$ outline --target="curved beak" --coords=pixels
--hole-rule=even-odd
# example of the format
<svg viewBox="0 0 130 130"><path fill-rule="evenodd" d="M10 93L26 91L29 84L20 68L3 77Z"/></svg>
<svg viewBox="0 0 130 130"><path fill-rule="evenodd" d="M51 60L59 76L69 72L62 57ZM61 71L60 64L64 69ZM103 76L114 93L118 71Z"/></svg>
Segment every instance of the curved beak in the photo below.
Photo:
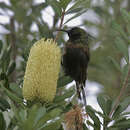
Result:
<svg viewBox="0 0 130 130"><path fill-rule="evenodd" d="M70 31L68 30L60 29L56 29L56 31L62 31L68 33Z"/></svg>

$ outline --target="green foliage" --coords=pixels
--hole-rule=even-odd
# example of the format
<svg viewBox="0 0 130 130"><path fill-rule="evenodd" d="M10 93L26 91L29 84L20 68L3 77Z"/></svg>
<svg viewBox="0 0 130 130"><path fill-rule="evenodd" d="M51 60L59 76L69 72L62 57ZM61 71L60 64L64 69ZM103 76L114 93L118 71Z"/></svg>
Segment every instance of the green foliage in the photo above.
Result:
<svg viewBox="0 0 130 130"><path fill-rule="evenodd" d="M130 103L130 96L129 81L130 72L129 71L130 66L129 62L130 28L130 14L127 10L128 7L122 8L122 1L114 1L108 0L104 1L104 5L96 4L94 6L90 0L45 0L45 2L35 4L34 0L21 0L23 1L15 0L10 0L10 5L5 4L4 2L0 2L0 9L4 10L6 13L1 13L1 15L7 15L9 9L13 14L7 24L0 23L0 25L8 31L8 33L0 34L2 38L0 41L0 130L53 130L63 130L64 114L72 109L75 104L78 104L77 97L74 95L75 91L74 86L66 87L73 80L69 77L65 76L61 71L57 84L57 92L54 101L51 103L41 103L37 101L30 102L24 100L22 93L22 87L24 74L27 60L30 49L34 42L42 37L49 38L55 38L54 32L62 17L67 17L65 22L63 18L63 25L87 12L90 8L98 17L100 22L93 21L93 22L84 18L83 23L84 27L90 28L93 27L98 30L98 37L90 43L91 57L88 72L88 79L91 81L95 81L104 86L104 94L98 95L97 101L102 111L97 111L93 106L87 105L85 109L88 117L83 125L83 130L88 130L90 125L95 130L100 130L102 126L104 130L122 130L130 128L130 112L126 111ZM54 10L53 23L51 27L46 22L45 18L43 18L42 13L47 7L51 7ZM58 40L58 45L61 46L65 41L62 33L62 35ZM34 24L37 26L37 30L31 30ZM112 8L112 13L110 12L110 8ZM118 99L114 99L118 96ZM6 121L7 117L9 121ZM96 49L92 49L96 47Z"/></svg>

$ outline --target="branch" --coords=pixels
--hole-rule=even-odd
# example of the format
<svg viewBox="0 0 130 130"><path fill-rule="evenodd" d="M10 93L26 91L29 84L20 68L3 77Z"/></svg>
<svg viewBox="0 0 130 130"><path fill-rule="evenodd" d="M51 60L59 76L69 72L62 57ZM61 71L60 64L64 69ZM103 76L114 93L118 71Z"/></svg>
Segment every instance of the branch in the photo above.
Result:
<svg viewBox="0 0 130 130"><path fill-rule="evenodd" d="M121 98L124 92L127 87L128 82L130 75L130 67L129 65L128 73L124 81L123 85L117 98L114 106L109 115L110 119L111 118L113 113L116 109L118 106Z"/></svg>
<svg viewBox="0 0 130 130"><path fill-rule="evenodd" d="M60 23L59 29L61 29L63 25L63 22L65 14L65 10L63 10ZM56 36L55 41L57 41L59 37L60 33L60 32L59 30Z"/></svg>
<svg viewBox="0 0 130 130"><path fill-rule="evenodd" d="M11 35L10 40L10 42L12 50L13 55L12 56L13 61L17 60L16 59L16 39L15 30L14 19L13 16L10 20L10 32L11 30L10 37Z"/></svg>

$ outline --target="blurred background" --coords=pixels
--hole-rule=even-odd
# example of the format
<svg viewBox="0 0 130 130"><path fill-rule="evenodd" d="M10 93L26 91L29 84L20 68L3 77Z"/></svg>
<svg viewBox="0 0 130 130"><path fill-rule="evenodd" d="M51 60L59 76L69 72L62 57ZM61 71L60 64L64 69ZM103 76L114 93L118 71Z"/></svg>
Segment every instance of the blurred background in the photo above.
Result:
<svg viewBox="0 0 130 130"><path fill-rule="evenodd" d="M96 102L96 96L99 94L106 94L114 100L119 94L122 84L123 76L119 70L112 64L114 58L121 67L122 68L126 67L127 62L123 55L117 50L114 43L115 41L115 32L112 31L112 22L116 21L124 30L127 34L127 27L122 18L120 10L121 8L125 8L129 13L130 9L130 0L91 0L81 8L85 10L81 10L79 6L77 10L71 10L67 12L64 18L63 25L64 28L70 28L76 26L78 26L84 29L94 37L96 38L89 43L91 57L88 69L88 80L86 83L86 91L88 104L90 104L98 110L100 109ZM62 9L58 5L56 0L0 0L0 52L2 52L0 55L0 73L6 72L10 66L15 68L11 73L8 77L8 81L7 84L11 83L15 83L20 85L22 83L29 51L34 42L39 39L43 37L48 38L55 38L57 33L55 31L59 26L62 13ZM62 47L68 38L67 34L61 33L58 39L58 44ZM122 98L130 96L130 87L127 87L125 94ZM67 6L66 10L72 7L73 3L79 0L71 0ZM129 46L126 41L129 53ZM0 94L1 97L4 94Z"/></svg>
<svg viewBox="0 0 130 130"><path fill-rule="evenodd" d="M91 88L95 90L98 85L100 92L106 93L110 96L114 98L116 97L120 90L121 76L119 72L112 66L111 62L108 57L110 56L115 57L118 62L123 65L126 63L122 56L118 52L114 50L114 41L115 37L113 37L111 30L111 24L112 20L117 20L125 29L125 26L122 20L120 12L120 8L125 8L130 12L130 0L117 0L119 1L113 0L92 0L90 3L90 7L85 7L89 9L80 16L73 19L67 22L64 26L69 28L74 26L78 26L84 29L97 39L90 42L91 60L89 65L88 74L88 87L87 95L91 95L93 93L88 91L92 85L93 87ZM12 80L15 80L16 82L23 77L25 65L24 61L24 57L25 49L27 52L31 42L40 39L41 37L50 38L54 38L56 34L55 30L59 25L61 15L60 13L60 9L56 8L55 2L48 3L43 0L27 0L29 1L24 0L20 1L14 0L0 0L0 38L3 42L5 50L11 45L11 52L10 56L11 60L16 61L16 72L12 76ZM63 32L58 41L59 44L63 44L68 38ZM77 13L75 12L71 12L66 15L64 19L64 23ZM72 1L68 6L68 8L72 6ZM130 90L128 88L127 94L128 96Z"/></svg>

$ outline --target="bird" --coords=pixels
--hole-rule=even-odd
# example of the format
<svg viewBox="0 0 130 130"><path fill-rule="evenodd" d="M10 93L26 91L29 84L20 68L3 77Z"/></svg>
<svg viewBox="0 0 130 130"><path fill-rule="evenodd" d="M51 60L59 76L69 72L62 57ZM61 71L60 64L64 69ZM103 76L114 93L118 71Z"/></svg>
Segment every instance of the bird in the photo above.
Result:
<svg viewBox="0 0 130 130"><path fill-rule="evenodd" d="M84 29L78 27L74 27L68 30L60 29L57 31L62 31L67 33L69 37L69 39L65 44L64 51L62 57L62 63L61 63L66 76L70 76L76 82L76 86L77 94L79 99L82 100L83 97L84 106L85 105L86 107L86 96L84 88L85 87L85 83L87 79L87 74L88 64L90 60L89 45L89 37L91 37L91 35L87 33ZM81 94L82 92L82 96Z"/></svg>

